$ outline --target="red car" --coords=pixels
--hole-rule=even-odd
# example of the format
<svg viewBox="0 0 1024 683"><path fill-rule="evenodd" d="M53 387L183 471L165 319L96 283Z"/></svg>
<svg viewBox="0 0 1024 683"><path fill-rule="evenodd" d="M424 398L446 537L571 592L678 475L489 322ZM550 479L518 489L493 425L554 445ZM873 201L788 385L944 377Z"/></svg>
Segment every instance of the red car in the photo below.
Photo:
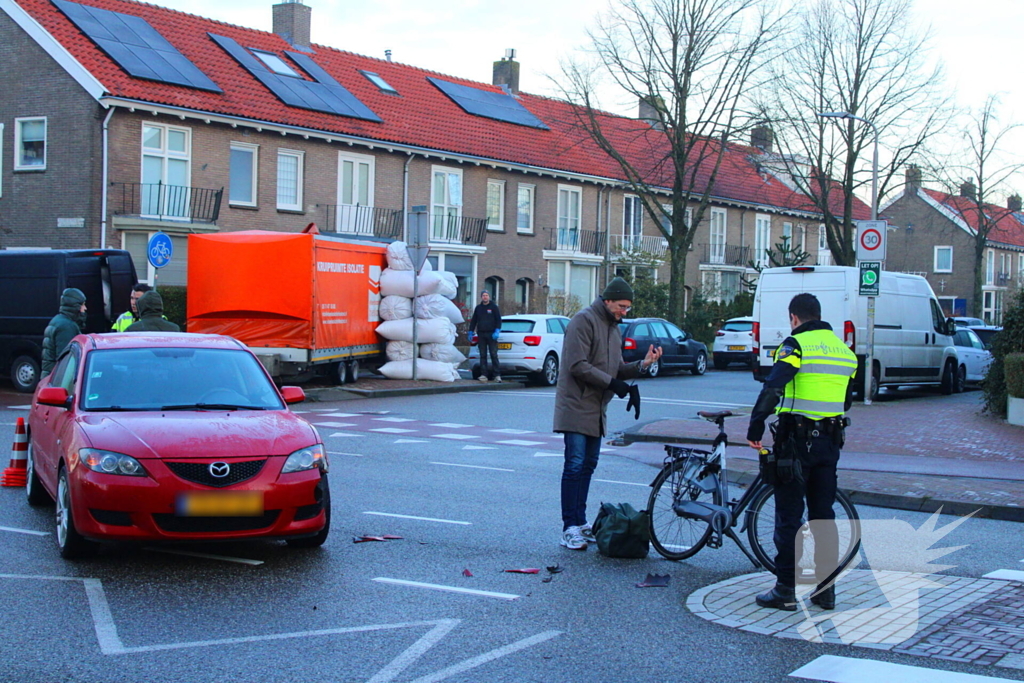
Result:
<svg viewBox="0 0 1024 683"><path fill-rule="evenodd" d="M305 400L300 387L277 389L256 357L238 341L225 336L176 333L79 334L37 388L30 413L27 498L30 504L41 505L56 499L57 542L63 558L89 555L98 540L143 541L184 541L262 538L284 538L292 546L313 547L323 544L329 532L330 502L327 453L316 430L286 406Z"/></svg>

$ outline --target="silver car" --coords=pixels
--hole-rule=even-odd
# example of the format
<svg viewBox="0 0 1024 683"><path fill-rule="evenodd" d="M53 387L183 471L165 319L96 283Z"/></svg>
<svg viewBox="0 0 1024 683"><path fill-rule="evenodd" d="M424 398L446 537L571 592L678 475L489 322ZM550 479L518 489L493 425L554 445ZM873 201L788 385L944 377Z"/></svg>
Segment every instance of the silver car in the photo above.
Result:
<svg viewBox="0 0 1024 683"><path fill-rule="evenodd" d="M500 376L526 374L543 385L552 386L557 383L564 335L569 318L555 315L514 315L503 317L498 344ZM469 361L474 380L480 377L479 348L474 334L469 355Z"/></svg>
<svg viewBox="0 0 1024 683"><path fill-rule="evenodd" d="M713 346L713 362L716 369L724 369L731 363L742 363L748 366L752 365L755 361L752 350L753 346L752 342L753 318L748 316L735 318L726 321L720 330L716 334Z"/></svg>

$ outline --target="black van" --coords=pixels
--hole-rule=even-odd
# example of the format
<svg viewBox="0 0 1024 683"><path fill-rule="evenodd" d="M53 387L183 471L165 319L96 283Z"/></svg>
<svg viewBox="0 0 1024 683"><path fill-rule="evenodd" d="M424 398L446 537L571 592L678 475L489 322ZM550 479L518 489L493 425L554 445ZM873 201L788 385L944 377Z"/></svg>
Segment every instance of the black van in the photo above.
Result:
<svg viewBox="0 0 1024 683"><path fill-rule="evenodd" d="M79 288L87 297L86 333L110 331L114 318L129 308L131 290L136 282L136 273L128 251L113 249L97 250L0 250L0 373L9 368L12 383L19 392L31 393L39 380L41 360L42 337L48 322L59 310L60 295L66 287Z"/></svg>

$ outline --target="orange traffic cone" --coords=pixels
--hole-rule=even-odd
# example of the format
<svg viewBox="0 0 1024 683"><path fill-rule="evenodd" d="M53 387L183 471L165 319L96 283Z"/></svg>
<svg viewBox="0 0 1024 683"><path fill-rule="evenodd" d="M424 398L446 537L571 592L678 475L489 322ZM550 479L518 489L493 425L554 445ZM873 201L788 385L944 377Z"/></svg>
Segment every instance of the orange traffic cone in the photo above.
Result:
<svg viewBox="0 0 1024 683"><path fill-rule="evenodd" d="M9 467L5 469L0 480L0 486L9 487L24 487L27 483L27 460L28 442L24 418L18 417L16 425L15 436L12 448L12 453Z"/></svg>

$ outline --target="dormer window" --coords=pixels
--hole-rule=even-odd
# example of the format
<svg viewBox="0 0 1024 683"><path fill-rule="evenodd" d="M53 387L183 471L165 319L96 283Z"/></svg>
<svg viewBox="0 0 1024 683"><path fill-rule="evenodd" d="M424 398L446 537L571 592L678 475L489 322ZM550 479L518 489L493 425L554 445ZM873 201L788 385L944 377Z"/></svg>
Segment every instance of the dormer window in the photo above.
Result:
<svg viewBox="0 0 1024 683"><path fill-rule="evenodd" d="M375 73L367 71L361 71L362 74L383 92L391 94L398 94L396 89L391 86L379 75Z"/></svg>
<svg viewBox="0 0 1024 683"><path fill-rule="evenodd" d="M280 75L301 78L282 58L273 53L251 49L252 54L256 57L273 72Z"/></svg>

